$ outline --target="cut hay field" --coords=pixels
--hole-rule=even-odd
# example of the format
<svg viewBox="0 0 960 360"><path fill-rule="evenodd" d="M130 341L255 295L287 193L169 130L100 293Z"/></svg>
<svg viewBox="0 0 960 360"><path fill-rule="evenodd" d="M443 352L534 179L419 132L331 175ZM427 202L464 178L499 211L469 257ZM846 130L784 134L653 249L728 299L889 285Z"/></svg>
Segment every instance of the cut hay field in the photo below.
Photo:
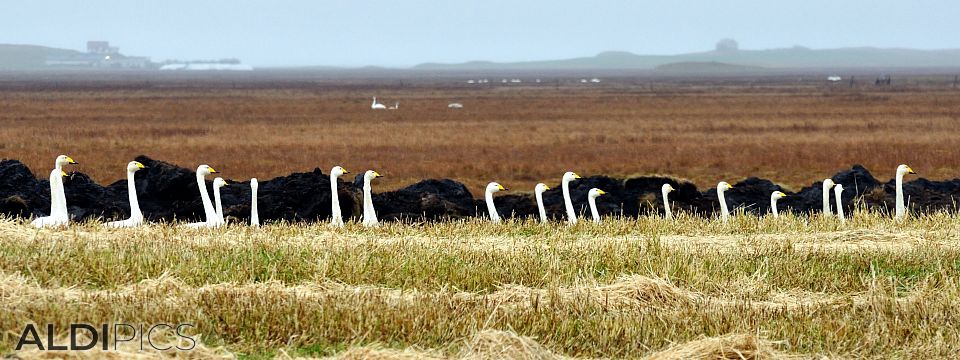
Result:
<svg viewBox="0 0 960 360"><path fill-rule="evenodd" d="M354 81L332 79L247 78L102 80L95 74L57 80L0 78L0 158L19 159L44 178L55 157L66 152L82 164L78 169L104 184L123 178L123 164L142 154L193 170L200 163L211 164L229 179L268 178L320 168L326 172L336 164L355 171L374 169L388 176L379 183L387 190L430 178L450 178L465 183L475 195L493 179L511 188L531 190L537 182L555 183L565 171L616 176L659 173L690 179L704 189L722 180L735 181L751 176L766 178L796 189L858 163L870 169L891 169L904 162L929 179L956 178L960 170L960 91L951 88L914 85L915 80L897 78L898 86L831 87L816 81L797 83L796 77L731 81L687 79L612 78L598 86L565 85L468 87L460 80L422 84L404 78ZM373 95L389 105L400 101L400 110L372 111L369 106ZM446 109L447 103L463 102L463 110Z"/></svg>
<svg viewBox="0 0 960 360"><path fill-rule="evenodd" d="M115 323L193 323L203 346L184 357L237 356L256 358L326 357L357 358L573 358L620 357L661 359L774 358L951 358L960 353L960 220L956 215L940 213L895 223L883 214L859 212L844 225L831 218L786 216L776 219L737 214L728 224L683 216L672 222L653 217L569 226L511 222L495 226L479 220L407 224L395 223L371 230L352 223L338 231L323 225L276 224L257 229L240 226L201 231L154 224L141 229L103 230L98 223L79 224L64 230L36 230L19 221L0 220L0 354L10 354L23 324ZM49 356L53 353L28 351L15 354L23 358Z"/></svg>

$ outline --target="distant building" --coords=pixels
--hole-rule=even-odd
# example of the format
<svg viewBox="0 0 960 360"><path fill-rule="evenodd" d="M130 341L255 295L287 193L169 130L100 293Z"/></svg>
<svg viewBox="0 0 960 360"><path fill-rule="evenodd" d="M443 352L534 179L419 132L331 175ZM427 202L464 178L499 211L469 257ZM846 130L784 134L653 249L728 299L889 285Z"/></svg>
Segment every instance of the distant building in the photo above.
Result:
<svg viewBox="0 0 960 360"><path fill-rule="evenodd" d="M111 47L108 41L87 41L87 52L91 54L119 54L119 47Z"/></svg>
<svg viewBox="0 0 960 360"><path fill-rule="evenodd" d="M110 46L109 41L87 41L87 53L74 53L68 54L48 55L45 60L45 65L51 67L90 68L142 69L150 68L154 66L148 57L141 57L127 56L120 54L118 47Z"/></svg>

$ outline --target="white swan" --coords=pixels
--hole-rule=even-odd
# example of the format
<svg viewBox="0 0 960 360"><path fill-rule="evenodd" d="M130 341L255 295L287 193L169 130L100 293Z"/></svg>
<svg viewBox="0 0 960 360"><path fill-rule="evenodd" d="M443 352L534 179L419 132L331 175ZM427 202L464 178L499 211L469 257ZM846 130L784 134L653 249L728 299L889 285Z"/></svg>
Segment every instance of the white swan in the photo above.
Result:
<svg viewBox="0 0 960 360"><path fill-rule="evenodd" d="M776 218L779 216L777 205L777 200L786 197L786 194L780 191L774 191L771 195L771 201L770 199L771 207L771 212L773 217Z"/></svg>
<svg viewBox="0 0 960 360"><path fill-rule="evenodd" d="M38 218L30 223L37 228L64 226L69 223L69 215L67 207L63 182L63 178L67 174L63 171L63 167L69 164L79 164L67 155L59 155L55 160L55 166L49 177L51 193L51 210L49 216Z"/></svg>
<svg viewBox="0 0 960 360"><path fill-rule="evenodd" d="M119 221L115 221L106 223L105 226L116 228L135 227L140 226L144 221L144 217L139 206L136 186L135 181L135 173L140 170L145 168L142 163L135 161L130 161L126 167L127 177L128 196L130 207L130 217L127 219Z"/></svg>
<svg viewBox="0 0 960 360"><path fill-rule="evenodd" d="M394 110L399 109L399 102L396 102L395 105L388 108L390 110Z"/></svg>
<svg viewBox="0 0 960 360"><path fill-rule="evenodd" d="M596 198L607 193L597 188L591 188L588 193L588 201L594 223L599 224L601 219L596 205Z"/></svg>
<svg viewBox="0 0 960 360"><path fill-rule="evenodd" d="M377 171L369 170L364 173L363 194L363 207L362 224L366 227L377 227L379 224L378 220L372 199L372 190L371 181L378 177L383 177Z"/></svg>
<svg viewBox="0 0 960 360"><path fill-rule="evenodd" d="M823 207L822 212L825 217L826 217L831 215L830 202L830 189L836 185L831 179L824 179L822 187L823 190L822 195L823 196L822 203Z"/></svg>
<svg viewBox="0 0 960 360"><path fill-rule="evenodd" d="M250 180L251 194L251 226L257 227L260 226L260 223L258 211L257 197L258 189L258 181L255 177Z"/></svg>
<svg viewBox="0 0 960 360"><path fill-rule="evenodd" d="M904 164L902 164L897 167L895 181L896 188L895 189L896 202L895 206L895 219L901 220L906 217L903 189L903 176L906 174L916 174L910 167Z"/></svg>
<svg viewBox="0 0 960 360"><path fill-rule="evenodd" d="M577 223L577 216L573 206L572 201L570 196L569 185L570 182L576 179L582 178L577 174L573 172L567 172L563 175L561 184L565 205L565 207L568 219L568 224L572 225Z"/></svg>
<svg viewBox="0 0 960 360"><path fill-rule="evenodd" d="M222 177L218 177L214 179L213 184L215 201L216 221L216 226L220 226L225 225L223 210L221 199L221 193L220 189L228 184Z"/></svg>
<svg viewBox="0 0 960 360"><path fill-rule="evenodd" d="M205 177L209 175L218 172L213 168L205 164L198 167L196 173L196 177L198 188L200 193L205 215L204 221L187 224L186 226L194 228L209 227L217 227L216 221L217 213L213 206L205 185Z"/></svg>
<svg viewBox="0 0 960 360"><path fill-rule="evenodd" d="M835 197L837 209L837 214L841 224L845 223L845 218L844 211L842 205L841 195L843 188L842 184L837 184L834 188Z"/></svg>
<svg viewBox="0 0 960 360"><path fill-rule="evenodd" d="M547 223L548 219L543 201L543 193L547 190L551 190L547 185L542 183L538 183L535 187L535 196L538 208L540 220L543 223Z"/></svg>
<svg viewBox="0 0 960 360"><path fill-rule="evenodd" d="M344 222L342 216L338 195L337 182L339 177L350 172L340 166L336 166L332 168L330 176L331 196L331 209L332 213L331 224L336 227L344 227Z"/></svg>
<svg viewBox="0 0 960 360"><path fill-rule="evenodd" d="M497 224L501 223L501 219L496 209L495 205L493 201L493 193L508 190L500 184L496 182L492 182L487 185L485 192L485 199L488 210L489 215L492 223Z"/></svg>
<svg viewBox="0 0 960 360"><path fill-rule="evenodd" d="M67 225L69 221L69 215L54 213L55 206L53 204L58 202L65 198L62 181L62 178L68 175L61 170L54 169L51 172L49 181L51 185L51 214L48 216L36 218L30 223L35 227L39 228L50 227L58 227Z"/></svg>
<svg viewBox="0 0 960 360"><path fill-rule="evenodd" d="M371 109L377 110L378 109L386 109L386 106L380 103L378 103L376 97L373 97L373 102L371 105Z"/></svg>
<svg viewBox="0 0 960 360"><path fill-rule="evenodd" d="M672 219L672 213L668 198L668 194L673 191L675 191L671 184L664 184L661 189L665 214L665 219Z"/></svg>
<svg viewBox="0 0 960 360"><path fill-rule="evenodd" d="M717 194L721 209L721 218L722 222L727 223L729 216L729 212L728 207L725 200L724 192L734 187L726 182L721 181L717 186Z"/></svg>

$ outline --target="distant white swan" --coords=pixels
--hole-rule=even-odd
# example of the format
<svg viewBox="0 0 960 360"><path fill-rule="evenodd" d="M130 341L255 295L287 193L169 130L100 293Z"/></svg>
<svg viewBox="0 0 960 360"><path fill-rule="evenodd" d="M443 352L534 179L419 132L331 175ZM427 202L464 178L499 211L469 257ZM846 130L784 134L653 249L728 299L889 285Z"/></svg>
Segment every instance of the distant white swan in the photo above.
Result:
<svg viewBox="0 0 960 360"><path fill-rule="evenodd" d="M669 193L675 190L671 184L664 184L661 189L663 202L665 213L665 219L672 219L672 212L668 198Z"/></svg>
<svg viewBox="0 0 960 360"><path fill-rule="evenodd" d="M216 211L216 226L220 226L225 225L223 210L221 199L221 193L220 189L228 184L222 177L215 178L213 183Z"/></svg>
<svg viewBox="0 0 960 360"><path fill-rule="evenodd" d="M211 227L216 227L217 214L211 201L205 185L205 177L218 171L205 164L198 167L196 173L196 177L198 188L199 189L204 210L205 217L205 221L186 224L186 226L194 228Z"/></svg>
<svg viewBox="0 0 960 360"><path fill-rule="evenodd" d="M721 218L722 222L727 223L729 216L729 212L727 202L726 204L724 193L733 187L726 182L721 181L717 186L717 194L721 209Z"/></svg>
<svg viewBox="0 0 960 360"><path fill-rule="evenodd" d="M336 227L343 227L344 225L341 209L339 201L337 180L341 176L350 172L340 166L336 166L332 168L330 176L331 196L331 209L332 213L331 224Z"/></svg>
<svg viewBox="0 0 960 360"><path fill-rule="evenodd" d="M492 223L497 224L501 223L501 219L496 209L495 205L493 201L493 193L506 190L508 190L500 184L496 182L491 182L486 186L485 193L485 201L487 206L490 219Z"/></svg>
<svg viewBox="0 0 960 360"><path fill-rule="evenodd" d="M49 216L37 218L30 223L37 228L66 226L69 222L69 215L66 200L63 182L63 178L67 174L63 171L63 167L69 164L79 164L67 155L59 155L55 160L55 167L51 172L49 177L51 193L51 210Z"/></svg>
<svg viewBox="0 0 960 360"><path fill-rule="evenodd" d="M577 215L575 211L573 206L569 188L569 183L576 179L582 178L577 174L573 172L567 172L563 175L561 184L564 200L566 213L568 218L568 224L572 225L577 223Z"/></svg>
<svg viewBox="0 0 960 360"><path fill-rule="evenodd" d="M844 211L842 205L841 194L843 190L842 184L837 184L834 188L835 197L837 209L837 214L841 224L845 223L845 218Z"/></svg>
<svg viewBox="0 0 960 360"><path fill-rule="evenodd" d="M780 191L774 191L771 195L771 201L770 199L772 216L775 218L779 217L777 205L777 200L782 198L786 196L786 194Z"/></svg>
<svg viewBox="0 0 960 360"><path fill-rule="evenodd" d="M144 165L136 161L130 161L126 167L127 177L128 196L130 208L130 217L127 219L119 221L115 221L106 223L105 226L116 228L138 227L144 222L144 217L139 206L136 186L135 181L135 173L140 170L145 168Z"/></svg>
<svg viewBox="0 0 960 360"><path fill-rule="evenodd" d="M255 177L250 180L251 194L251 226L257 227L260 226L260 223L258 211L258 204L257 200L258 196L258 181Z"/></svg>
<svg viewBox="0 0 960 360"><path fill-rule="evenodd" d="M591 188L588 193L588 201L594 223L599 224L601 219L596 205L596 198L607 193L597 188Z"/></svg>
<svg viewBox="0 0 960 360"><path fill-rule="evenodd" d="M372 190L371 181L378 177L383 177L377 171L369 170L364 173L363 192L363 209L362 224L366 227L375 227L379 226L378 220L372 199Z"/></svg>
<svg viewBox="0 0 960 360"><path fill-rule="evenodd" d="M547 185L542 183L538 183L535 187L535 196L538 208L540 220L543 223L547 223L548 219L543 201L543 193L547 190L551 190Z"/></svg>
<svg viewBox="0 0 960 360"><path fill-rule="evenodd" d="M895 180L896 190L895 219L900 220L904 219L906 215L903 188L903 176L906 174L916 174L910 167L904 164L902 164L897 167Z"/></svg>
<svg viewBox="0 0 960 360"><path fill-rule="evenodd" d="M371 105L371 109L377 110L378 109L386 109L386 106L382 104L377 102L377 98L375 97L373 97L373 102Z"/></svg>
<svg viewBox="0 0 960 360"><path fill-rule="evenodd" d="M394 110L399 109L399 102L396 102L395 105L388 108L390 110Z"/></svg>
<svg viewBox="0 0 960 360"><path fill-rule="evenodd" d="M823 207L822 210L823 216L827 217L831 215L830 202L830 189L836 184L830 179L823 180L822 189L823 189L822 196L823 197L822 202Z"/></svg>

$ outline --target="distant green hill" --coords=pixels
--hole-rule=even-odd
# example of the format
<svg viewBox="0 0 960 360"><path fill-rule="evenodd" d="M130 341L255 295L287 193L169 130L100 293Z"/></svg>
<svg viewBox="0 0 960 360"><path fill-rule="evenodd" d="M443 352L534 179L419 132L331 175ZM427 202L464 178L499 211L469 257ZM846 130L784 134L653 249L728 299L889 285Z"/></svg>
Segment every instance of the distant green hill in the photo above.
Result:
<svg viewBox="0 0 960 360"><path fill-rule="evenodd" d="M712 51L674 55L639 55L627 52L604 52L595 56L560 60L501 63L478 61L456 64L427 63L416 66L417 69L447 70L464 70L469 69L480 70L491 69L512 70L537 69L651 69L668 64L677 63L719 63L752 67L775 68L824 68L879 67L887 68L906 67L914 68L929 67L960 67L960 49L934 50L924 50L864 47L831 49L811 49L803 47L763 50Z"/></svg>
<svg viewBox="0 0 960 360"><path fill-rule="evenodd" d="M23 70L40 69L44 67L47 56L62 56L78 55L83 54L78 51L40 46L32 45L0 44L0 70Z"/></svg>

